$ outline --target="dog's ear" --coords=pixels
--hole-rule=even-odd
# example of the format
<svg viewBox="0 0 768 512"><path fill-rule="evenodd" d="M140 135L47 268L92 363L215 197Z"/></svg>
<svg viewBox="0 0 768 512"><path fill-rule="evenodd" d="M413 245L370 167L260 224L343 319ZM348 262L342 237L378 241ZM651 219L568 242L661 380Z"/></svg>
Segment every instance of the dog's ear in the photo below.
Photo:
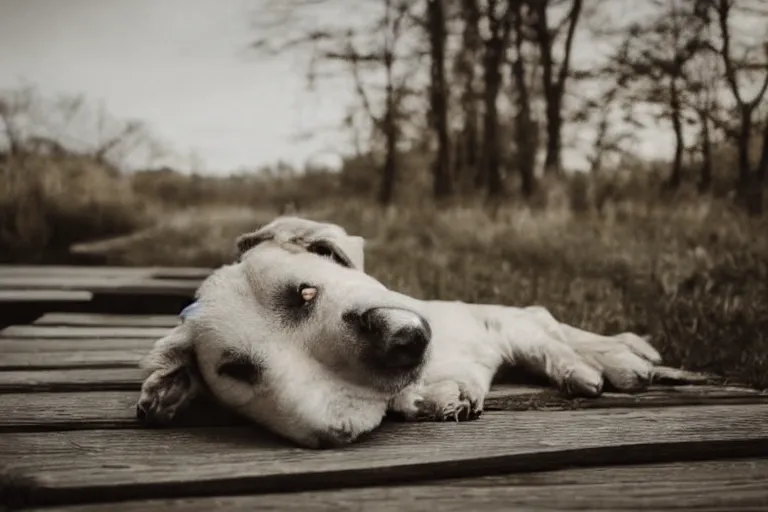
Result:
<svg viewBox="0 0 768 512"><path fill-rule="evenodd" d="M311 241L307 247L308 251L322 256L329 257L341 265L358 270L364 271L364 239L359 236L354 236L343 234L332 234L324 233Z"/></svg>
<svg viewBox="0 0 768 512"><path fill-rule="evenodd" d="M266 225L252 232L241 235L236 242L237 249L241 258L244 253L263 242L270 240L276 240L280 242L288 242L302 246L309 252L329 257L341 265L364 271L364 241L362 237L348 235L345 230L336 224L313 221L297 217L279 217Z"/></svg>
<svg viewBox="0 0 768 512"><path fill-rule="evenodd" d="M183 367L195 368L197 364L194 351L194 347L189 330L186 325L182 324L173 328L169 334L155 342L154 346L150 351L140 362L140 368L150 371L159 371L164 374L169 374L174 372Z"/></svg>
<svg viewBox="0 0 768 512"><path fill-rule="evenodd" d="M236 245L238 253L241 257L246 252L260 243L273 238L261 230L258 230L253 232L240 235L236 240Z"/></svg>

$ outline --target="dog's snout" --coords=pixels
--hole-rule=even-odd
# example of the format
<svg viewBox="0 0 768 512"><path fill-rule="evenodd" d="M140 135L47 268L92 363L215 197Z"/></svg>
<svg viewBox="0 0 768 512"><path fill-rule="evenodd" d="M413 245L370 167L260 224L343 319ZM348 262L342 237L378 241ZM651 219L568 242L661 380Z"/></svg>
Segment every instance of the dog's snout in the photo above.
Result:
<svg viewBox="0 0 768 512"><path fill-rule="evenodd" d="M408 370L421 364L426 350L431 338L431 330L427 321L421 316L415 312L400 308L378 307L370 309L358 314L345 315L345 320L354 324L359 333L363 335L372 346L379 362L390 368Z"/></svg>

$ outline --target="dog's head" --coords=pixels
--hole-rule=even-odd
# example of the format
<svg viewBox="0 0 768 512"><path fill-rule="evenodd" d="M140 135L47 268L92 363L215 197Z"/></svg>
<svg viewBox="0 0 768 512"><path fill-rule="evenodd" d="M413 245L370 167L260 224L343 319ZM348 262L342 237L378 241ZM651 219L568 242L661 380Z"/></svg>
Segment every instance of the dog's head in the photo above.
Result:
<svg viewBox="0 0 768 512"><path fill-rule="evenodd" d="M390 398L417 378L429 347L430 327L419 311L419 302L392 291L362 271L362 239L349 236L337 226L290 218L280 219L255 232L238 238L241 261L217 270L199 287L197 309L181 326L186 329L202 375L213 395L226 405L262 425L307 447L343 445L380 424Z"/></svg>

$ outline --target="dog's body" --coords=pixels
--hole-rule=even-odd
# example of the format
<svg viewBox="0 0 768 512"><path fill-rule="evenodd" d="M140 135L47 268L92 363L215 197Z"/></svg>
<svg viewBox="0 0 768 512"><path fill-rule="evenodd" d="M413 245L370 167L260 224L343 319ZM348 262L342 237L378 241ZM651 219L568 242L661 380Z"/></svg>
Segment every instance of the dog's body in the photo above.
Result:
<svg viewBox="0 0 768 512"><path fill-rule="evenodd" d="M634 391L647 387L660 354L642 338L630 332L606 337L562 324L542 307L521 308L442 301L421 301L390 290L362 271L362 239L351 237L337 226L284 217L238 240L242 260L215 271L200 287L196 306L183 323L158 342L144 364L151 372L143 386L138 408L141 417L166 423L203 388L231 409L302 445L311 447L345 445L378 426L387 411L397 412L409 420L466 420L478 417L494 376L502 365L522 366L544 376L569 395L599 396L606 378L617 390Z"/></svg>

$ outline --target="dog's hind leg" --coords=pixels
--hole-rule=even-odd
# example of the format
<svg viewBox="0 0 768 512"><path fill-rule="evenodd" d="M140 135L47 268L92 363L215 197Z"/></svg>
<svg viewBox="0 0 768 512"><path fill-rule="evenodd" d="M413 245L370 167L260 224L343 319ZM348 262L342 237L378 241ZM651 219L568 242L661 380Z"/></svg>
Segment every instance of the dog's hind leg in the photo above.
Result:
<svg viewBox="0 0 768 512"><path fill-rule="evenodd" d="M136 406L138 419L148 425L167 424L203 390L202 378L199 373L193 348L186 326L182 324L176 327L165 337L157 341L151 351L141 362L141 367L151 372L142 384L141 395Z"/></svg>

